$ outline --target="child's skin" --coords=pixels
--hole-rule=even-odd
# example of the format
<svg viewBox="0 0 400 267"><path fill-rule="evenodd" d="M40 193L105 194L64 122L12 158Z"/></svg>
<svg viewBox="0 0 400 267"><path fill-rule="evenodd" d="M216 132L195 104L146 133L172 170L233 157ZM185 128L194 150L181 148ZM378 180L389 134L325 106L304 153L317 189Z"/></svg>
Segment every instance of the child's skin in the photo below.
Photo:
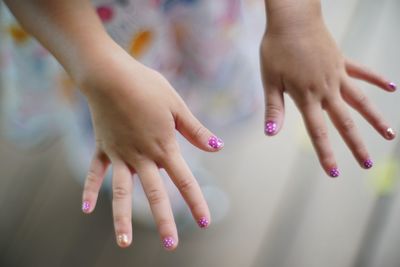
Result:
<svg viewBox="0 0 400 267"><path fill-rule="evenodd" d="M167 195L157 168L165 168L187 202L195 219L202 228L210 224L210 213L199 186L181 155L175 136L176 129L198 148L210 152L219 151L223 146L222 141L218 139L194 117L180 97L162 75L136 61L113 41L107 34L88 0L55 1L51 0L4 0L25 29L38 39L59 61L77 84L87 98L92 115L97 147L86 181L83 194L83 211L88 214L94 210L100 187L109 164L113 165L113 215L117 242L120 247L128 247L132 241L131 211L132 207L132 173L138 173L149 201L164 247L169 250L176 249L178 242L177 230ZM323 167L332 176L337 165L330 147L322 114L323 109L327 110L333 121L361 165L365 166L369 156L347 111L345 102L358 109L385 138L393 139L395 134L388 131L389 126L360 91L351 84L350 76L368 81L388 91L394 91L395 87L383 78L344 59L323 23L319 0L266 0L268 19L268 28L261 44L261 59L267 107L266 118L266 134L275 135L283 124L283 92L287 92L294 99L304 118L312 140Z"/></svg>
<svg viewBox="0 0 400 267"><path fill-rule="evenodd" d="M83 211L89 213L93 211L107 167L111 163L113 167L112 185L113 189L113 215L117 242L122 247L128 247L132 241L132 173L138 174L150 204L164 247L171 250L177 247L178 237L173 215L166 191L159 175L158 168L164 168L182 194L200 227L207 227L210 222L210 212L197 182L180 153L175 134L175 128L194 145L203 150L213 152L220 150L223 144L193 116L183 101L163 76L155 71L146 67L135 60L114 42L107 34L89 1L77 0L58 1L50 0L11 0L6 2L25 29L35 36L61 63L77 84L88 100L93 120L97 148L90 167L83 192Z"/></svg>
<svg viewBox="0 0 400 267"><path fill-rule="evenodd" d="M368 98L353 83L351 77L363 80L373 84L389 92L395 92L396 85L383 77L359 65L344 58L324 24L319 0L266 0L266 8L268 15L268 26L261 45L261 64L266 100L266 118L265 131L267 135L275 135L282 126L284 114L284 102L283 93L287 92L293 99L301 113L322 167L330 176L336 177L340 174L328 137L323 112L325 110L360 165L364 168L371 168L373 163L346 106L349 105L358 111L384 138L391 140L395 138L395 133Z"/></svg>

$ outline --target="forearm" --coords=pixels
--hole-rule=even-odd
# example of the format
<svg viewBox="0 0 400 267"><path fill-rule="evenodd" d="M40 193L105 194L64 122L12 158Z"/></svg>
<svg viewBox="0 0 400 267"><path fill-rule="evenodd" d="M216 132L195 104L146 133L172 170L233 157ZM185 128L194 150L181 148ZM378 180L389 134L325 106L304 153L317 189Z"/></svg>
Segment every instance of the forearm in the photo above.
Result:
<svg viewBox="0 0 400 267"><path fill-rule="evenodd" d="M101 51L106 51L107 47L114 46L113 42L104 29L98 17L89 0L5 0L5 2L25 30L38 39L41 44L48 49L71 75L75 79L80 79L80 74L86 63L96 60L96 55Z"/></svg>
<svg viewBox="0 0 400 267"><path fill-rule="evenodd" d="M268 31L279 33L286 32L290 34L294 34L304 29L311 30L316 27L320 27L322 20L322 13L320 0L265 0L265 4L267 16Z"/></svg>

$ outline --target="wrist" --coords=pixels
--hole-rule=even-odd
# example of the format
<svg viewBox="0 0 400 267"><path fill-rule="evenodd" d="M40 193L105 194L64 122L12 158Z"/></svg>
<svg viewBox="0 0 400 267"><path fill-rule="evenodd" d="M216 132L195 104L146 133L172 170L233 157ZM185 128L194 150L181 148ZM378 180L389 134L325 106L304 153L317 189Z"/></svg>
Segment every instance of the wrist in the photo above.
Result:
<svg viewBox="0 0 400 267"><path fill-rule="evenodd" d="M128 63L136 62L127 52L110 38L104 38L101 42L97 42L96 45L91 45L87 47L81 47L77 56L77 61L72 63L69 68L68 71L82 93L89 98L90 96L98 93L99 88L104 88L104 86L99 86L99 82L112 79L112 74L116 72Z"/></svg>
<svg viewBox="0 0 400 267"><path fill-rule="evenodd" d="M287 35L285 34L292 35L306 34L320 29L325 27L322 14L321 4L319 0L305 0L301 1L297 0L265 0L267 16L267 32L272 34Z"/></svg>
<svg viewBox="0 0 400 267"><path fill-rule="evenodd" d="M73 43L67 57L63 56L62 60L60 62L71 77L75 82L79 85L83 84L88 72L97 66L103 61L117 50L117 45L109 36L103 35L95 35L97 36L92 36L85 41L79 41Z"/></svg>

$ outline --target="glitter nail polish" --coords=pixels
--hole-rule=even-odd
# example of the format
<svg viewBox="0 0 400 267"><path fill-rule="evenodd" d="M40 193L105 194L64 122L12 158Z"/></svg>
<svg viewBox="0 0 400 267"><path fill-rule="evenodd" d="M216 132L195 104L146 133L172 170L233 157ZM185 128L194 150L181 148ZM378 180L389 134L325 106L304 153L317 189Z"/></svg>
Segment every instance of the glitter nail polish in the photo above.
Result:
<svg viewBox="0 0 400 267"><path fill-rule="evenodd" d="M391 82L390 81L389 86L392 90L396 90L397 89L397 85L395 83Z"/></svg>
<svg viewBox="0 0 400 267"><path fill-rule="evenodd" d="M393 139L396 135L395 131L391 128L388 128L386 131L387 136L391 139Z"/></svg>
<svg viewBox="0 0 400 267"><path fill-rule="evenodd" d="M200 218L197 222L200 228L207 228L209 224L209 222L206 217L201 217L203 218Z"/></svg>
<svg viewBox="0 0 400 267"><path fill-rule="evenodd" d="M365 160L363 164L366 169L369 169L373 167L373 161L370 159L366 159L368 160Z"/></svg>
<svg viewBox="0 0 400 267"><path fill-rule="evenodd" d="M83 201L82 206L82 211L85 213L89 213L90 211L90 205L89 201Z"/></svg>
<svg viewBox="0 0 400 267"><path fill-rule="evenodd" d="M269 136L273 136L276 133L277 129L277 124L273 121L267 121L265 124L265 134Z"/></svg>
<svg viewBox="0 0 400 267"><path fill-rule="evenodd" d="M213 148L215 149L219 149L223 147L224 145L224 144L223 140L215 136L211 136L208 141L208 145Z"/></svg>
<svg viewBox="0 0 400 267"><path fill-rule="evenodd" d="M117 243L121 246L125 246L129 245L129 240L128 235L124 234L119 234L117 237Z"/></svg>
<svg viewBox="0 0 400 267"><path fill-rule="evenodd" d="M175 243L174 239L171 237L167 237L163 239L163 245L165 249L169 249L173 248L173 247Z"/></svg>
<svg viewBox="0 0 400 267"><path fill-rule="evenodd" d="M332 168L329 172L329 173L332 178L335 178L339 176L340 174L339 170L336 168Z"/></svg>

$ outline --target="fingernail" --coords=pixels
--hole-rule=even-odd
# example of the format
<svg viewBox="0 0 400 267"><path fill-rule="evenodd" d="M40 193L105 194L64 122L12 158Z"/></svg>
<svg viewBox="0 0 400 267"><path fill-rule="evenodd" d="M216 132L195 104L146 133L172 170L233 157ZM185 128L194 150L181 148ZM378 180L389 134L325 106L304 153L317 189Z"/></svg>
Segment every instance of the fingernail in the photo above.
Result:
<svg viewBox="0 0 400 267"><path fill-rule="evenodd" d="M395 83L391 82L390 81L389 86L392 90L396 90L397 89L397 85Z"/></svg>
<svg viewBox="0 0 400 267"><path fill-rule="evenodd" d="M388 137L388 138L393 139L396 135L395 131L391 128L388 128L386 131L386 133Z"/></svg>
<svg viewBox="0 0 400 267"><path fill-rule="evenodd" d="M366 159L368 160L365 160L363 164L366 169L369 169L373 167L373 161L370 159Z"/></svg>
<svg viewBox="0 0 400 267"><path fill-rule="evenodd" d="M117 237L117 242L120 246L124 247L128 245L129 245L129 240L128 235L124 234L119 234Z"/></svg>
<svg viewBox="0 0 400 267"><path fill-rule="evenodd" d="M201 217L203 218L200 218L197 222L200 228L204 228L203 229L208 227L209 223L208 219L205 217Z"/></svg>
<svg viewBox="0 0 400 267"><path fill-rule="evenodd" d="M215 136L211 136L208 141L208 145L213 148L215 149L219 149L223 147L224 145L224 144L223 140Z"/></svg>
<svg viewBox="0 0 400 267"><path fill-rule="evenodd" d="M277 130L277 124L273 121L267 121L265 125L265 134L269 136L271 136L275 135L275 134Z"/></svg>
<svg viewBox="0 0 400 267"><path fill-rule="evenodd" d="M173 248L173 247L175 243L174 239L171 237L167 237L163 239L163 244L164 248L168 250L169 249Z"/></svg>
<svg viewBox="0 0 400 267"><path fill-rule="evenodd" d="M83 201L82 206L82 211L85 213L89 213L90 211L90 202L88 201Z"/></svg>
<svg viewBox="0 0 400 267"><path fill-rule="evenodd" d="M330 176L333 178L335 178L339 176L340 174L340 173L338 169L339 168L332 168L329 172Z"/></svg>

